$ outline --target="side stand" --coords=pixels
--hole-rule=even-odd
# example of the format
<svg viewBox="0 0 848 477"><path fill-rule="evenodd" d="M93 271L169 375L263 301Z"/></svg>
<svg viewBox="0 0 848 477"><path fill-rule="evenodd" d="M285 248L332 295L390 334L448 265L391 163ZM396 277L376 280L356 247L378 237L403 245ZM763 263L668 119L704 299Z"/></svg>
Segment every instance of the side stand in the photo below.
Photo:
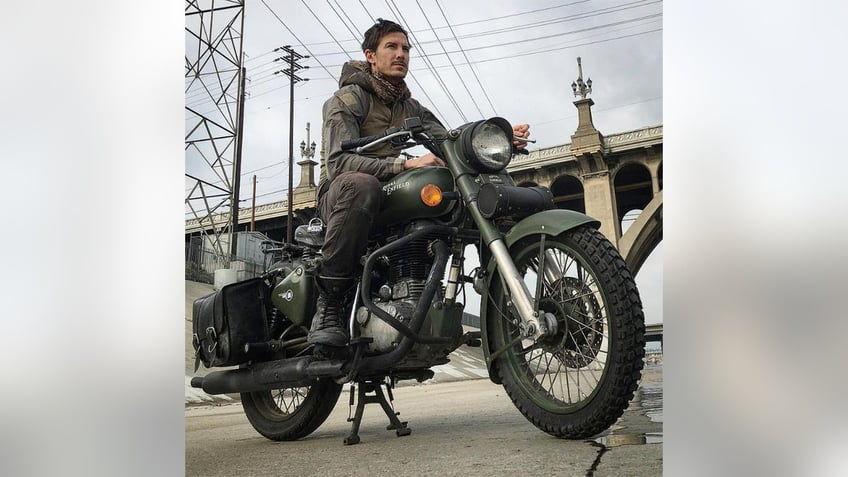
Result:
<svg viewBox="0 0 848 477"><path fill-rule="evenodd" d="M409 435L412 431L407 425L407 421L401 422L397 417L400 413L395 413L384 396L381 387L385 383L370 381L360 382L357 397L357 405L355 414L353 418L348 418L348 422L353 422L350 435L344 439L344 445L353 445L360 442L360 438L358 434L364 410L366 404L373 403L379 403L391 422L387 427L387 430L395 429L397 437ZM390 400L393 400L391 389L388 385L386 387ZM354 389L351 389L351 407L352 405ZM374 395L368 395L366 394L373 391Z"/></svg>

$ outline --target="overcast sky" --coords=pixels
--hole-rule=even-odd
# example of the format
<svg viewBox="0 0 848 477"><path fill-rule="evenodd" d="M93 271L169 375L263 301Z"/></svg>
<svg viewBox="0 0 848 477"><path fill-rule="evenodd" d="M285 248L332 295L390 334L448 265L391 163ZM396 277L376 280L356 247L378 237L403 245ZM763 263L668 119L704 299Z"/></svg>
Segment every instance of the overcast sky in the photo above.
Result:
<svg viewBox="0 0 848 477"><path fill-rule="evenodd" d="M662 1L607 0L504 2L427 0L405 1L366 0L341 2L337 0L276 2L269 0L248 0L245 7L244 47L248 97L245 106L241 199L242 208L250 205L252 176L257 175L257 205L286 199L290 87L286 75L273 73L287 67L278 48L290 44L298 53L311 56L298 62L310 68L298 71L299 76L310 80L295 84L294 162L301 160L299 143L306 140L306 122L311 123L311 140L320 146L321 106L337 88L342 63L351 59L362 60L361 35L379 16L405 25L413 46L407 83L414 97L430 108L449 127L496 115L531 124L532 150L568 143L578 123L571 84L578 77L577 56L582 58L584 80L592 78L593 119L598 130L607 135L662 123ZM660 245L638 276L649 322L662 322L662 274ZM201 112L214 108L190 93L186 104ZM187 158L187 172L201 175L203 169ZM299 166L295 166L294 187L300 182Z"/></svg>

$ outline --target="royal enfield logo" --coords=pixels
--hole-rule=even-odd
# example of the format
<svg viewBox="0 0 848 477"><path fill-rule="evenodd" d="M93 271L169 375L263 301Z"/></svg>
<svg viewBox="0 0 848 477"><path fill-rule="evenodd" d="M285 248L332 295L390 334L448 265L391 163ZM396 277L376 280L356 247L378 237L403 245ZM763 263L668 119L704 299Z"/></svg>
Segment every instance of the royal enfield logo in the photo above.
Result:
<svg viewBox="0 0 848 477"><path fill-rule="evenodd" d="M392 182L387 184L381 189L385 192L387 196L391 195L394 191L410 187L410 182L406 181L408 182L396 183Z"/></svg>
<svg viewBox="0 0 848 477"><path fill-rule="evenodd" d="M293 297L293 290L289 289L279 294L279 297L287 301L292 301Z"/></svg>

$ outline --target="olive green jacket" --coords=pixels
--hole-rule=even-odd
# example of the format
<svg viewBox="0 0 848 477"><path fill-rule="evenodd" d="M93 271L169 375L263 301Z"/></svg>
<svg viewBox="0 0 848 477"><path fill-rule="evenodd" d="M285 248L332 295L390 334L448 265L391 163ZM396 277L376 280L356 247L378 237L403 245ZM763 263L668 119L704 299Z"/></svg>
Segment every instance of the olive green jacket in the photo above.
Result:
<svg viewBox="0 0 848 477"><path fill-rule="evenodd" d="M404 119L411 117L420 117L427 132L434 138L443 139L447 134L444 127L429 110L412 98L390 104L383 103L373 91L373 87L367 77L368 63L359 61L350 61L344 65L340 82L340 89L323 104L323 118L321 154L321 169L318 189L320 194L323 185L343 172L356 171L372 174L382 181L386 181L404 170L403 166L404 158L386 142L377 148L358 154L352 151L341 151L341 141L384 133L389 127L402 127Z"/></svg>

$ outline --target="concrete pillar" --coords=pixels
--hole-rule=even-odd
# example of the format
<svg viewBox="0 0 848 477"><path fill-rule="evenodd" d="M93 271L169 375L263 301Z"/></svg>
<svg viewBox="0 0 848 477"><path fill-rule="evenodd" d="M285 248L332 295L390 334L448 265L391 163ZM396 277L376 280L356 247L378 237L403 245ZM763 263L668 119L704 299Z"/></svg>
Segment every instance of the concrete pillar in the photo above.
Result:
<svg viewBox="0 0 848 477"><path fill-rule="evenodd" d="M587 153L591 154L601 152L603 145L603 137L599 131L594 126L591 113L591 107L594 103L592 99L588 98L578 100L573 103L578 108L578 126L575 132L571 137L572 141L571 146L572 153L576 156L582 154Z"/></svg>
<svg viewBox="0 0 848 477"><path fill-rule="evenodd" d="M317 162L311 159L305 159L297 163L301 168L301 176L300 183L296 189L307 188L312 188L317 187L314 178L314 166L318 164Z"/></svg>
<svg viewBox="0 0 848 477"><path fill-rule="evenodd" d="M651 179L652 183L652 193L655 197L660 191L659 181L658 176L658 167L653 167L655 168L650 168Z"/></svg>
<svg viewBox="0 0 848 477"><path fill-rule="evenodd" d="M600 231L618 248L618 241L621 235L620 220L618 216L613 184L608 170L583 174L584 199L586 208L586 214L601 221Z"/></svg>

